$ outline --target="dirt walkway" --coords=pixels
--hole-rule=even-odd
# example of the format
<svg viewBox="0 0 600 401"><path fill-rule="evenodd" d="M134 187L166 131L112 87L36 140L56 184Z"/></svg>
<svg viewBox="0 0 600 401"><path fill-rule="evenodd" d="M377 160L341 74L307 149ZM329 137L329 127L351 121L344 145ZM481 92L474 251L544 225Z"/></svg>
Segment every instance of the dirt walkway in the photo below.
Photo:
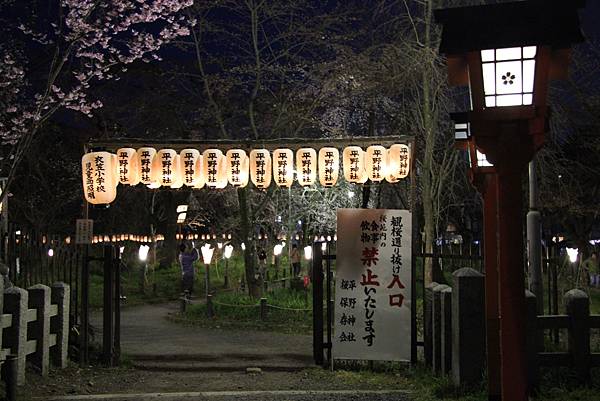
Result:
<svg viewBox="0 0 600 401"><path fill-rule="evenodd" d="M289 370L312 366L312 337L307 335L296 335L250 330L228 330L181 325L167 320L168 315L177 313L178 303L158 304L123 308L121 314L121 352L132 359L136 367L152 370L208 370L212 369L231 370L240 370L249 367L260 367L266 370ZM92 315L92 324L101 330L102 314L99 312ZM102 337L101 332L96 335L95 341L101 343Z"/></svg>

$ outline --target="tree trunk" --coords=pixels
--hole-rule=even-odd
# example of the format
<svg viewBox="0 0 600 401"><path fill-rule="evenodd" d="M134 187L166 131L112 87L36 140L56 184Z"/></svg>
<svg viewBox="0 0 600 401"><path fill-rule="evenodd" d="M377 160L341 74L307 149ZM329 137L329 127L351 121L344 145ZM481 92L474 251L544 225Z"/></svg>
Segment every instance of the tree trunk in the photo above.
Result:
<svg viewBox="0 0 600 401"><path fill-rule="evenodd" d="M255 298L259 298L261 295L261 284L260 280L257 280L255 274L256 270L255 266L254 241L251 234L251 214L249 208L247 197L247 188L238 188L237 190L240 214L241 226L241 240L245 243L246 247L244 254L244 271L249 295Z"/></svg>

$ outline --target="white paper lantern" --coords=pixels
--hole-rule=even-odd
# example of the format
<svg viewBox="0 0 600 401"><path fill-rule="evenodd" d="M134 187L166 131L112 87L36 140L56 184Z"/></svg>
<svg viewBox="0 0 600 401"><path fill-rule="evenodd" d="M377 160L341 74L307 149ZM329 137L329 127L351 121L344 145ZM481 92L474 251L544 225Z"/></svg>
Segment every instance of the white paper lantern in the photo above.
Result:
<svg viewBox="0 0 600 401"><path fill-rule="evenodd" d="M319 150L318 158L319 168L319 180L321 184L326 187L334 186L337 182L339 173L339 152L337 148L331 147L324 147Z"/></svg>
<svg viewBox="0 0 600 401"><path fill-rule="evenodd" d="M203 188L206 182L206 177L203 170L203 157L204 156L200 155L196 162L195 168L198 172L199 170L198 178L194 184L193 188L195 189L199 189Z"/></svg>
<svg viewBox="0 0 600 401"><path fill-rule="evenodd" d="M137 185L140 181L139 161L138 159L136 150L132 148L121 148L117 150L118 170L118 176L120 184L129 185Z"/></svg>
<svg viewBox="0 0 600 401"><path fill-rule="evenodd" d="M117 156L108 152L100 151L102 152L93 152L85 154L82 158L82 175L85 199L92 204L108 204L114 201L116 197L116 190L118 182L117 161Z"/></svg>
<svg viewBox="0 0 600 401"><path fill-rule="evenodd" d="M271 182L272 177L271 162L271 156L268 150L264 149L255 149L250 152L250 176L253 183L257 188L264 189L268 188Z"/></svg>
<svg viewBox="0 0 600 401"><path fill-rule="evenodd" d="M408 176L410 167L410 149L407 145L401 144L393 144L388 151L387 170L386 180L391 183L394 183Z"/></svg>
<svg viewBox="0 0 600 401"><path fill-rule="evenodd" d="M170 187L173 189L177 189L183 187L184 183L184 171L182 161L180 155L176 155L176 163L174 167L174 175L173 173L172 183Z"/></svg>
<svg viewBox="0 0 600 401"><path fill-rule="evenodd" d="M345 180L352 183L364 183L367 179L365 168L365 153L360 146L347 146L343 152L343 168Z"/></svg>
<svg viewBox="0 0 600 401"><path fill-rule="evenodd" d="M207 187L215 189L223 189L227 184L227 178L225 166L225 158L222 152L217 149L208 149L203 152L203 165L202 172L205 177L205 182Z"/></svg>
<svg viewBox="0 0 600 401"><path fill-rule="evenodd" d="M296 153L296 165L297 179L298 183L302 186L307 186L312 185L316 182L317 166L317 154L315 149L309 148L299 148Z"/></svg>
<svg viewBox="0 0 600 401"><path fill-rule="evenodd" d="M193 187L199 179L201 172L201 166L197 165L198 160L201 156L199 151L196 149L184 149L179 153L181 166L183 184Z"/></svg>
<svg viewBox="0 0 600 401"><path fill-rule="evenodd" d="M293 154L292 150L288 149L276 149L273 153L273 173L275 182L278 186L288 188L292 186L293 180Z"/></svg>
<svg viewBox="0 0 600 401"><path fill-rule="evenodd" d="M154 159L154 167L158 177L158 182L161 186L172 187L175 183L175 185L179 184L181 172L179 156L175 150L171 149L160 149Z"/></svg>
<svg viewBox="0 0 600 401"><path fill-rule="evenodd" d="M153 162L156 155L156 149L149 147L143 147L138 149L137 153L140 175L140 182L146 185L156 184L157 177L153 170Z"/></svg>
<svg viewBox="0 0 600 401"><path fill-rule="evenodd" d="M387 150L385 147L378 145L374 145L368 147L366 151L365 158L365 166L368 178L374 182L379 182L386 178L385 177L387 173Z"/></svg>
<svg viewBox="0 0 600 401"><path fill-rule="evenodd" d="M231 149L226 152L226 163L227 181L235 187L245 187L249 180L249 159L245 151L240 149Z"/></svg>

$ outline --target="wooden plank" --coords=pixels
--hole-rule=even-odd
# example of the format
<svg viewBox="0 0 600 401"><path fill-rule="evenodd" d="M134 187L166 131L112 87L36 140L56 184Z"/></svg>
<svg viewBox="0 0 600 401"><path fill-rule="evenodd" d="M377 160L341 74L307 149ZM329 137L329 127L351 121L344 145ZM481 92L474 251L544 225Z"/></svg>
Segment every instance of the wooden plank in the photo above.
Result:
<svg viewBox="0 0 600 401"><path fill-rule="evenodd" d="M537 316L538 326L539 329L551 329L570 328L570 321L569 316L565 315L543 315L543 316Z"/></svg>
<svg viewBox="0 0 600 401"><path fill-rule="evenodd" d="M571 357L569 353L565 352L539 352L538 355L538 362L540 366L569 366L571 363Z"/></svg>
<svg viewBox="0 0 600 401"><path fill-rule="evenodd" d="M58 314L58 305L54 304L51 304L49 308L49 316L52 317L57 316Z"/></svg>

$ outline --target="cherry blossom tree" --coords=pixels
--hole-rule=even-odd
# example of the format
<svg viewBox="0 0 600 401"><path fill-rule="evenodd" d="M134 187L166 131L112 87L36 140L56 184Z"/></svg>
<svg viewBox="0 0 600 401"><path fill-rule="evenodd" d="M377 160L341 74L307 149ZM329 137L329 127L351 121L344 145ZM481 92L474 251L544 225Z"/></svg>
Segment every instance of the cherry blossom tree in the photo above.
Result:
<svg viewBox="0 0 600 401"><path fill-rule="evenodd" d="M131 64L139 61L148 62L161 60L159 50L166 44L189 34L195 21L187 16L185 10L193 5L193 0L104 0L65 0L22 2L7 0L0 3L2 15L0 31L4 39L0 44L0 141L8 150L4 155L2 169L8 177L7 187L11 184L17 167L30 148L32 141L45 122L61 109L70 109L91 117L95 111L103 106L102 102L90 96L91 89L100 82L119 79L119 73L125 72ZM1 201L8 191L4 191L0 197Z"/></svg>

